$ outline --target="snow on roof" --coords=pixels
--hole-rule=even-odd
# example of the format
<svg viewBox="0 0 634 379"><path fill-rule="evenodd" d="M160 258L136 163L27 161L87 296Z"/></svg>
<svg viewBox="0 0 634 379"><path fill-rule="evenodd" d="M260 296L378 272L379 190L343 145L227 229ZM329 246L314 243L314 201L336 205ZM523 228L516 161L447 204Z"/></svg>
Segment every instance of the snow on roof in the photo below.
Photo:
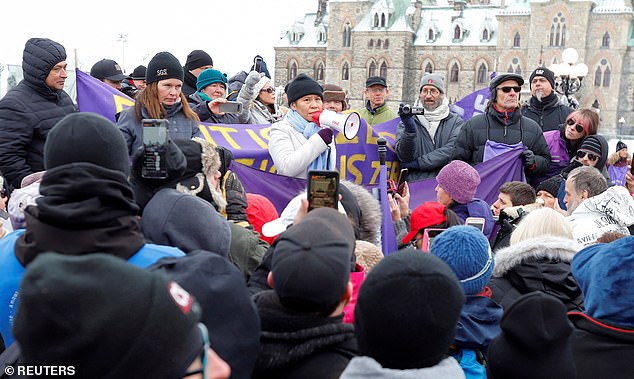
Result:
<svg viewBox="0 0 634 379"><path fill-rule="evenodd" d="M422 20L415 40L414 45L419 46L451 46L455 45L466 46L495 46L497 41L498 23L495 16L498 12L497 8L489 6L471 6L464 9L461 17L461 12L445 7L426 7L423 9ZM454 30L457 25L463 30L463 36L461 39L454 41ZM489 40L481 40L485 27L488 30ZM430 27L434 32L434 39L428 40Z"/></svg>

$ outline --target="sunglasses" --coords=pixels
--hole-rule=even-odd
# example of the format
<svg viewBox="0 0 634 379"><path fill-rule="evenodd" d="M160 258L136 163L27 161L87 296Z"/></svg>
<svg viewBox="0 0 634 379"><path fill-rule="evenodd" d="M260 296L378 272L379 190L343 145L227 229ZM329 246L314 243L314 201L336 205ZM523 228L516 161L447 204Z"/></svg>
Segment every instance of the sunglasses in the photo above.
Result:
<svg viewBox="0 0 634 379"><path fill-rule="evenodd" d="M580 133L584 132L584 129L582 125L576 122L577 121L573 118L571 118L566 121L566 124L570 126L575 125L575 128L578 133Z"/></svg>
<svg viewBox="0 0 634 379"><path fill-rule="evenodd" d="M520 93L521 89L521 87L519 86L507 86L503 87L497 87L498 90L500 90L505 93L509 93L512 89L515 93Z"/></svg>
<svg viewBox="0 0 634 379"><path fill-rule="evenodd" d="M577 157L579 158L583 158L587 155L589 160L593 161L597 161L599 158L599 156L592 153L590 153L583 151L578 151L577 153Z"/></svg>
<svg viewBox="0 0 634 379"><path fill-rule="evenodd" d="M260 90L266 92L270 94L271 94L275 92L275 89L271 87L268 88Z"/></svg>
<svg viewBox="0 0 634 379"><path fill-rule="evenodd" d="M200 355L201 359L201 369L186 372L183 377L186 377L201 374L203 379L206 379L205 368L207 361L207 350L209 347L209 335L208 331L206 327L203 323L198 323L198 327L201 333L203 342L202 351Z"/></svg>

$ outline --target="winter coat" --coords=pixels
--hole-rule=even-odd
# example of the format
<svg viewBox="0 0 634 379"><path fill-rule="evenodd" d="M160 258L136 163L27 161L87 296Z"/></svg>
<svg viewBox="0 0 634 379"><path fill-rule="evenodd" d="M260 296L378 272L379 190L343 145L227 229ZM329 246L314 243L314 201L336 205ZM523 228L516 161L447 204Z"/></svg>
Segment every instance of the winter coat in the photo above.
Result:
<svg viewBox="0 0 634 379"><path fill-rule="evenodd" d="M369 101L367 101L364 109L357 111L361 118L365 119L366 123L371 126L391 120L398 117L396 113L389 109L389 108L386 102L381 106L373 110L370 109Z"/></svg>
<svg viewBox="0 0 634 379"><path fill-rule="evenodd" d="M629 158L619 158L619 152L617 151L609 156L606 164L608 168L608 172L611 185L625 186L625 177L629 169L628 165L632 164Z"/></svg>
<svg viewBox="0 0 634 379"><path fill-rule="evenodd" d="M236 100L240 102L247 111L240 114L240 123L251 124L272 124L281 120L284 116L278 105L275 102L273 105L275 112L271 113L270 109L265 105L256 99L259 94L254 93L254 86L245 83L240 89Z"/></svg>
<svg viewBox="0 0 634 379"><path fill-rule="evenodd" d="M485 143L489 140L510 145L522 142L525 147L534 152L536 167L531 171L527 171L527 175L537 175L545 173L549 168L551 156L541 128L532 120L522 115L518 108L513 113L500 113L492 106L487 109L486 113L474 116L464 125L456 141L454 153L452 159L464 161L473 165L483 162Z"/></svg>
<svg viewBox="0 0 634 379"><path fill-rule="evenodd" d="M357 355L357 346L353 326L342 322L343 315L332 317L323 316L312 313L308 314L288 311L280 302L276 294L272 289L253 296L261 319L262 331L260 343L260 350L253 375L253 379L264 378L291 378L318 379L339 378L351 358Z"/></svg>
<svg viewBox="0 0 634 379"><path fill-rule="evenodd" d="M293 177L307 179L308 165L316 159L323 152L327 149L330 149L329 168L334 169L337 159L336 146L334 137L331 143L327 145L321 137L316 133L307 139L303 134L298 131L285 119L272 125L269 134L270 137L268 145L268 149L276 168L278 174Z"/></svg>
<svg viewBox="0 0 634 379"><path fill-rule="evenodd" d="M634 200L626 188L619 186L614 186L608 188L605 192L589 198L585 200L567 217L572 227L574 239L581 245L586 246L596 243L597 239L607 232L615 232L630 236L628 226L634 225Z"/></svg>
<svg viewBox="0 0 634 379"><path fill-rule="evenodd" d="M583 310L583 295L575 279L572 275L570 266L575 253L582 249L575 242L565 238L546 235L541 237L527 240L497 251L495 255L495 265L493 276L488 285L492 292L492 299L507 309L516 299L525 294L536 291L540 291L551 295L559 299L571 311Z"/></svg>
<svg viewBox="0 0 634 379"><path fill-rule="evenodd" d="M182 111L182 103L179 102L168 108L166 108L167 112L168 127L170 139L190 139L194 137L202 137L199 127L199 123L197 121L187 118ZM129 156L132 156L136 150L143 145L143 127L135 112L135 107L130 107L120 112L117 122L117 126L122 133L127 143ZM142 119L150 118L145 109L141 108Z"/></svg>
<svg viewBox="0 0 634 379"><path fill-rule="evenodd" d="M466 204L460 204L453 201L447 208L455 212L462 223L464 223L468 217L480 217L485 219L485 223L483 233L488 238L493 234L494 221L493 216L489 205L483 200L475 198Z"/></svg>
<svg viewBox="0 0 634 379"><path fill-rule="evenodd" d="M569 317L575 328L572 336L571 343L576 366L578 379L591 379L602 378L619 379L632 378L634 370L634 330L593 318L585 314L577 312L570 312Z"/></svg>
<svg viewBox="0 0 634 379"><path fill-rule="evenodd" d="M242 113L238 114L233 113L217 114L211 112L208 105L209 101L203 100L198 92L195 92L188 97L188 100L192 109L198 116L201 122L216 124L238 124L242 123L240 117L247 119L243 115L248 115L247 110L243 106Z"/></svg>
<svg viewBox="0 0 634 379"><path fill-rule="evenodd" d="M186 67L183 67L184 75L184 79L183 84L181 90L183 94L187 97L196 92L197 77L192 74Z"/></svg>
<svg viewBox="0 0 634 379"><path fill-rule="evenodd" d="M533 120L539 125L543 132L559 129L560 125L564 124L568 116L573 110L569 107L559 102L559 99L554 90L550 95L539 101L534 96L530 98L529 102L523 105L521 109L522 115Z"/></svg>
<svg viewBox="0 0 634 379"><path fill-rule="evenodd" d="M430 367L404 370L384 368L376 361L372 357L360 356L352 359L340 377L342 379L364 379L368 378L377 379L460 379L465 378L464 372L458 363L454 358L445 358L435 365Z"/></svg>
<svg viewBox="0 0 634 379"><path fill-rule="evenodd" d="M434 137L432 138L427 130L421 123L417 116L412 118L416 124L416 129L414 133L408 132L402 121L398 124L396 133L395 148L398 158L402 162L409 162L417 159L419 169L414 170L410 169L408 175L408 181L414 181L434 177L443 166L450 162L453 152L455 142L464 123L461 117L450 112L447 117L440 121Z"/></svg>
<svg viewBox="0 0 634 379"><path fill-rule="evenodd" d="M456 334L452 344L459 348L478 349L484 353L486 353L489 344L500 332L500 321L502 317L503 311L502 307L492 299L485 296L473 295L467 295L456 329Z"/></svg>
<svg viewBox="0 0 634 379"><path fill-rule="evenodd" d="M0 101L0 171L10 185L14 188L20 188L22 179L29 174L44 170L43 155L45 142L48 134L52 127L66 115L77 112L75 105L69 95L63 90L55 91L46 85L45 81L51 70L56 64L66 59L64 48L55 42L47 39L31 39L26 44L23 56L23 66L24 79L15 87L10 90Z"/></svg>
<svg viewBox="0 0 634 379"><path fill-rule="evenodd" d="M252 225L242 226L246 223L237 223L229 221L229 225L231 232L231 241L228 259L237 266L244 276L245 280L248 280L255 270L260 264L265 254L269 247L268 243L260 239L259 234L253 230Z"/></svg>

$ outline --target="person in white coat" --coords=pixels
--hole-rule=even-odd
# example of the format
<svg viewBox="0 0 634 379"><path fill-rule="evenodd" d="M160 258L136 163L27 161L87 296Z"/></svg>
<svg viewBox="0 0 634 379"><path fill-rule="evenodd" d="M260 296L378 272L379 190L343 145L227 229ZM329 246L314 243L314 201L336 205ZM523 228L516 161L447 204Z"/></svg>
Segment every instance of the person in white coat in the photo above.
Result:
<svg viewBox="0 0 634 379"><path fill-rule="evenodd" d="M255 71L251 71L247 77L245 83L241 88L236 101L243 103L243 109L247 109L249 112L244 112L239 115L240 123L257 124L271 124L279 121L283 118L284 114L276 103L276 93L272 81L262 73Z"/></svg>
<svg viewBox="0 0 634 379"><path fill-rule="evenodd" d="M323 89L316 81L304 74L300 74L293 81L288 84L287 93L290 109L285 118L271 126L268 149L272 158L278 174L293 177L306 178L309 170L334 170L336 161L336 151L332 129L319 127L313 120L312 116L323 109Z"/></svg>

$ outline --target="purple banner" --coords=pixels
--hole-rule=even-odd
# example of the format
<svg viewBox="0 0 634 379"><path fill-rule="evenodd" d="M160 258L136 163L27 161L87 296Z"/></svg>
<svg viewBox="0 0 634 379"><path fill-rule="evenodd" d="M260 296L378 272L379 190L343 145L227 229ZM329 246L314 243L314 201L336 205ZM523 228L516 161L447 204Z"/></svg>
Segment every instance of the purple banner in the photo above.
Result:
<svg viewBox="0 0 634 379"><path fill-rule="evenodd" d="M91 112L99 114L115 122L115 114L126 108L134 105L134 100L121 92L111 87L99 80L85 73L76 68L76 80L77 102L80 112Z"/></svg>
<svg viewBox="0 0 634 379"><path fill-rule="evenodd" d="M473 116L484 112L490 96L490 91L487 87L474 92L466 96L460 100L450 105L450 110L462 117L465 122Z"/></svg>

